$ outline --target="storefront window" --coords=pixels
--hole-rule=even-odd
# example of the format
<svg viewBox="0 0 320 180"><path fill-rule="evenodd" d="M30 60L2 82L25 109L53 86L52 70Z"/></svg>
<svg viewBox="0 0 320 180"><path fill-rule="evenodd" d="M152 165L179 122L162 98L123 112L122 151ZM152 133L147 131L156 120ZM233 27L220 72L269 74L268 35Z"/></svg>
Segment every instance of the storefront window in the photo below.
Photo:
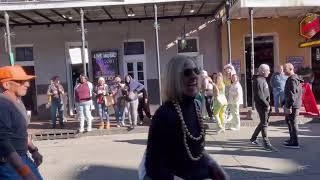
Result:
<svg viewBox="0 0 320 180"><path fill-rule="evenodd" d="M15 50L16 61L32 61L34 60L33 55L33 47L16 47Z"/></svg>
<svg viewBox="0 0 320 180"><path fill-rule="evenodd" d="M180 39L182 40L178 40L178 53L183 53L198 52L198 44L197 39Z"/></svg>
<svg viewBox="0 0 320 180"><path fill-rule="evenodd" d="M144 42L142 41L139 41L135 42L125 42L124 45L124 55L137 55L144 54Z"/></svg>

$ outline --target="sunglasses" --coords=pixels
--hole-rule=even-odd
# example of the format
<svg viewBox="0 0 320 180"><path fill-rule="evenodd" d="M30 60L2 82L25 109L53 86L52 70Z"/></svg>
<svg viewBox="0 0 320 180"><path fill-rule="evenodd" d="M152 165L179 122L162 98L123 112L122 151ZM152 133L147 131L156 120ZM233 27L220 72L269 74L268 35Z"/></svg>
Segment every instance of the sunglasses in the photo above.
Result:
<svg viewBox="0 0 320 180"><path fill-rule="evenodd" d="M22 80L12 80L14 81L10 81L15 83L21 85L22 85L26 83L28 81Z"/></svg>
<svg viewBox="0 0 320 180"><path fill-rule="evenodd" d="M185 69L183 72L184 76L188 77L192 75L194 72L197 76L198 74L199 76L200 72L199 68L195 68L191 69Z"/></svg>

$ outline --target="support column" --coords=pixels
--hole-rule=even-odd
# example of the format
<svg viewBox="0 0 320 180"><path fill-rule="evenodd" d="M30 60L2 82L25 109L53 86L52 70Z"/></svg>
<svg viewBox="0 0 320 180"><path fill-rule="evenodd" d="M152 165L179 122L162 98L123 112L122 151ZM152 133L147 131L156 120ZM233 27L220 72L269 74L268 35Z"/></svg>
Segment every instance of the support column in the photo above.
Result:
<svg viewBox="0 0 320 180"><path fill-rule="evenodd" d="M9 56L9 61L12 66L14 65L14 57L12 52L11 37L10 27L9 20L9 16L7 12L5 10L4 14L5 18L6 30L7 48L8 58Z"/></svg>
<svg viewBox="0 0 320 180"><path fill-rule="evenodd" d="M249 8L250 27L251 45L251 76L252 90L251 88L252 96L252 109L248 111L248 113L249 119L256 120L258 120L258 116L256 110L255 112L254 95L253 79L254 75L254 59L254 31L253 20L254 22L253 15L253 8Z"/></svg>
<svg viewBox="0 0 320 180"><path fill-rule="evenodd" d="M256 109L255 108L254 102L254 98L253 93L254 93L253 82L253 78L255 73L254 70L255 70L254 65L255 64L254 61L255 61L254 56L254 33L253 20L254 22L253 17L253 8L249 8L250 22L251 41L251 75L252 87L251 92L252 90L252 110Z"/></svg>
<svg viewBox="0 0 320 180"><path fill-rule="evenodd" d="M81 33L82 37L81 35L82 44L81 55L83 66L83 72L85 76L88 76L86 66L85 50L85 41L86 43L85 36L84 20L84 12L82 8L80 9L81 23Z"/></svg>
<svg viewBox="0 0 320 180"><path fill-rule="evenodd" d="M230 1L228 0L226 0L226 11L227 27L227 32L228 48L228 63L231 64L232 62L232 56L231 41L231 26L230 11Z"/></svg>
<svg viewBox="0 0 320 180"><path fill-rule="evenodd" d="M159 45L159 26L157 13L158 11L157 6L158 5L154 4L154 14L155 20L154 25L155 29L156 43L157 62L158 73L159 85L159 97L160 105L162 105L162 99L161 94L162 96L161 89L162 89L161 86L161 69L160 62Z"/></svg>

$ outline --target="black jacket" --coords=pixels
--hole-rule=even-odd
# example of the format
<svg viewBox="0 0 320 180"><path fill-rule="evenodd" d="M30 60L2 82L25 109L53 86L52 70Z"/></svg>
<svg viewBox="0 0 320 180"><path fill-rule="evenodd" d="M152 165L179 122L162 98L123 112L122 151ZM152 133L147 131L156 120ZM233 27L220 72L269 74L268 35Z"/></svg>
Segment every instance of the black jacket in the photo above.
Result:
<svg viewBox="0 0 320 180"><path fill-rule="evenodd" d="M150 127L147 147L145 167L147 176L154 180L173 180L175 175L187 180L194 179L204 179L210 176L209 168L210 160L211 158L206 154L198 161L193 161L189 158L184 144L181 122L172 102L167 102L157 110L154 116ZM194 98L185 98L180 104L185 122L190 132L195 136L199 136L200 128L198 121L196 120L197 114L195 109ZM204 143L204 138L200 141L193 141L188 138L188 142L191 152L198 155L201 150L201 143Z"/></svg>
<svg viewBox="0 0 320 180"><path fill-rule="evenodd" d="M285 85L285 92L284 90L285 96L285 107L288 108L293 108L297 109L300 108L302 102L301 98L302 94L302 88L301 84L303 81L295 74L294 74L289 77L288 78Z"/></svg>
<svg viewBox="0 0 320 180"><path fill-rule="evenodd" d="M254 100L256 107L262 109L260 108L264 108L267 109L270 105L270 93L268 84L265 77L260 76L256 76L253 81Z"/></svg>

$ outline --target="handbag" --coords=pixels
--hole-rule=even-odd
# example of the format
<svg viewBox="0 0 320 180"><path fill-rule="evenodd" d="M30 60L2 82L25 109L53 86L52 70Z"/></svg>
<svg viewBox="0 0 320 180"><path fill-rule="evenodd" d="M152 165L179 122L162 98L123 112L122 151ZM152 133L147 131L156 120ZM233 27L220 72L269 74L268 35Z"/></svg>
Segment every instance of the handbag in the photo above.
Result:
<svg viewBox="0 0 320 180"><path fill-rule="evenodd" d="M105 100L103 101L105 101L105 105L108 107L114 105L115 104L113 96L107 95L109 96L104 96Z"/></svg>
<svg viewBox="0 0 320 180"><path fill-rule="evenodd" d="M137 98L137 94L131 91L130 91L128 95L128 99L131 101L136 99Z"/></svg>

